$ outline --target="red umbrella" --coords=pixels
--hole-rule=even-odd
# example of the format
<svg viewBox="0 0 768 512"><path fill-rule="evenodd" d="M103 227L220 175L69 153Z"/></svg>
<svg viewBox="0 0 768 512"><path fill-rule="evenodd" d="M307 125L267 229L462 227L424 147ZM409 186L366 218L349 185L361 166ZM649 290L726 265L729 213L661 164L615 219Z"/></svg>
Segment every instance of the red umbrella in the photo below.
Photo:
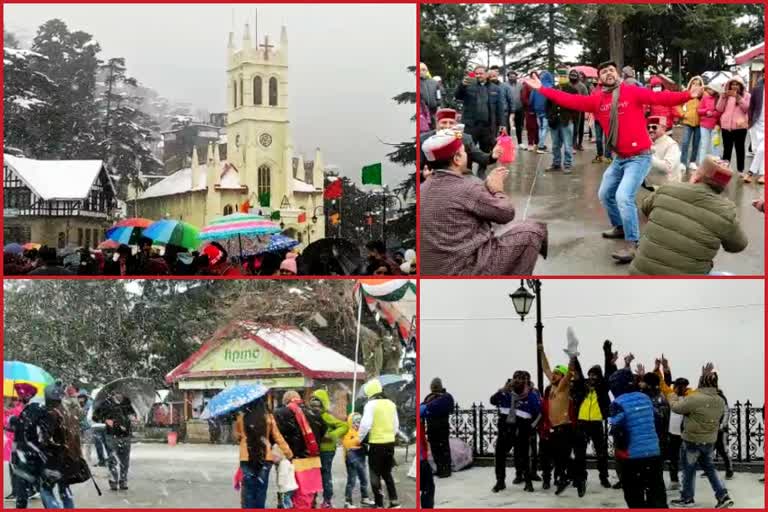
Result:
<svg viewBox="0 0 768 512"><path fill-rule="evenodd" d="M116 249L121 245L120 243L113 240L105 240L98 245L98 249Z"/></svg>
<svg viewBox="0 0 768 512"><path fill-rule="evenodd" d="M596 68L590 66L582 65L580 66L575 66L569 69L582 73L588 78L598 78L598 72Z"/></svg>
<svg viewBox="0 0 768 512"><path fill-rule="evenodd" d="M119 221L115 223L112 227L123 227L127 226L145 228L154 222L153 220L144 218L127 218Z"/></svg>

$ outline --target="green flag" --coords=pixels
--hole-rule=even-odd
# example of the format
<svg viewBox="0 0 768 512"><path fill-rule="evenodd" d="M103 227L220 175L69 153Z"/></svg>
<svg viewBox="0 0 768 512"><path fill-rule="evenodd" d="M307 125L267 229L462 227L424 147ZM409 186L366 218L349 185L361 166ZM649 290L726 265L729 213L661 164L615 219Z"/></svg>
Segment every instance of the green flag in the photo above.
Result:
<svg viewBox="0 0 768 512"><path fill-rule="evenodd" d="M381 162L362 167L362 185L382 185L382 169Z"/></svg>
<svg viewBox="0 0 768 512"><path fill-rule="evenodd" d="M279 220L280 218L280 211L278 210L274 211L273 211L271 215L271 220Z"/></svg>
<svg viewBox="0 0 768 512"><path fill-rule="evenodd" d="M270 192L263 192L259 194L259 205L262 207L269 207L270 205Z"/></svg>

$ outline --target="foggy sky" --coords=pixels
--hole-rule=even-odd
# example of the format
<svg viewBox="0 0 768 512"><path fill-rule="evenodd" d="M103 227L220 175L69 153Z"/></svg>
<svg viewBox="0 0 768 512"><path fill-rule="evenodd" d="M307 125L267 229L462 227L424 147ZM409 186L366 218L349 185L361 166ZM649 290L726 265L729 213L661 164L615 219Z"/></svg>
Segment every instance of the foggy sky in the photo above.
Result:
<svg viewBox="0 0 768 512"><path fill-rule="evenodd" d="M542 280L544 346L551 365L568 363L564 353L566 328L571 325L580 341L580 361L585 372L594 364L603 365L602 343L609 338L621 355L631 352L652 372L655 357L662 353L669 359L673 378L684 376L695 386L704 363L711 360L717 367L723 389L730 402L749 400L761 407L764 399L764 337L763 306L631 316L580 318L558 318L554 317L641 312L731 305L764 304L763 281L758 280ZM441 376L444 385L462 408L481 401L487 405L489 397L518 369L528 369L536 382L535 302L525 322L521 322L508 295L519 287L519 280L424 280L420 282L420 387L422 397L426 395L431 378ZM457 318L474 320L440 321Z"/></svg>
<svg viewBox="0 0 768 512"><path fill-rule="evenodd" d="M61 18L71 31L82 30L93 35L102 48L101 60L116 56L125 57L129 74L167 98L192 104L216 112L225 110L226 101L225 61L228 37L235 12L235 45L240 48L244 25L247 21L253 34L254 11L258 8L260 44L269 35L271 45L279 41L281 24L287 25L289 48L289 108L295 150L313 159L315 146L322 149L326 163L339 165L344 173L359 182L362 165L382 161L384 182L393 186L413 170L389 163L384 155L391 150L376 139L394 143L413 139L416 127L409 119L415 112L415 105L397 106L390 98L406 90L415 91L415 76L405 71L416 61L416 39L415 5L274 5L252 4L186 5L91 4L73 5L43 4L5 4L4 9L5 29L15 33L24 42L30 42L41 23L53 18Z"/></svg>

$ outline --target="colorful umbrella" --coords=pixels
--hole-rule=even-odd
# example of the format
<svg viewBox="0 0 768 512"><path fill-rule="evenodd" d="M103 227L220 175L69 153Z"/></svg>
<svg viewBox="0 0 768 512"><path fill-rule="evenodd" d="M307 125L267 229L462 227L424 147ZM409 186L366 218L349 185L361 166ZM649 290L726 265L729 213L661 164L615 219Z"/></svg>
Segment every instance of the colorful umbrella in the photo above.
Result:
<svg viewBox="0 0 768 512"><path fill-rule="evenodd" d="M113 250L117 249L121 244L117 241L108 239L100 243L97 248L99 249L106 250L112 249Z"/></svg>
<svg viewBox="0 0 768 512"><path fill-rule="evenodd" d="M22 246L24 250L36 250L40 249L41 245L42 244L29 242Z"/></svg>
<svg viewBox="0 0 768 512"><path fill-rule="evenodd" d="M270 390L268 388L259 384L243 384L224 389L212 398L207 405L208 413L211 417L221 416L235 411L241 407L262 397Z"/></svg>
<svg viewBox="0 0 768 512"><path fill-rule="evenodd" d="M271 236L270 240L266 248L259 252L259 254L274 252L278 252L291 249L299 244L299 242L291 238L281 234L276 234Z"/></svg>
<svg viewBox="0 0 768 512"><path fill-rule="evenodd" d="M201 240L220 240L245 236L253 236L270 235L282 232L279 225L263 216L257 214L241 213L236 213L220 217L214 220L207 226L202 229L199 236Z"/></svg>
<svg viewBox="0 0 768 512"><path fill-rule="evenodd" d="M47 372L37 366L27 363L16 361L4 361L4 368L3 372L4 382L4 397L15 397L16 395L14 388L14 384L19 383L27 383L32 385L41 393L46 386L54 382L54 378Z"/></svg>
<svg viewBox="0 0 768 512"><path fill-rule="evenodd" d="M157 243L163 245L170 244L175 245L189 249L196 249L199 245L199 231L196 227L182 221L172 220L159 220L144 229L143 236L151 239Z"/></svg>
<svg viewBox="0 0 768 512"><path fill-rule="evenodd" d="M582 72L588 78L598 78L598 71L596 68L589 66L583 65L581 66L575 66L569 69L574 70L578 72Z"/></svg>
<svg viewBox="0 0 768 512"><path fill-rule="evenodd" d="M117 222L107 231L106 235L108 240L113 240L121 244L132 245L137 244L139 239L142 235L143 230L152 224L153 220L142 218L128 218Z"/></svg>
<svg viewBox="0 0 768 512"><path fill-rule="evenodd" d="M5 245L4 250L5 253L18 254L22 254L24 250L22 246L20 244L16 243L12 243Z"/></svg>

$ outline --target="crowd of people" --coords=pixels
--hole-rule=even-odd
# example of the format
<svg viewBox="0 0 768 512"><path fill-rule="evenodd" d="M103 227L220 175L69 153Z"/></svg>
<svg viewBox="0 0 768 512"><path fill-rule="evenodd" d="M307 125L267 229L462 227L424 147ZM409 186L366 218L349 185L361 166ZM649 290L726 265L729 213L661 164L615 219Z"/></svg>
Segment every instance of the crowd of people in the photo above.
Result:
<svg viewBox="0 0 768 512"><path fill-rule="evenodd" d="M384 394L380 381L375 378L363 387L367 400L362 413L351 413L345 422L331 414L330 398L325 390L315 390L306 404L296 391L287 391L282 398L282 406L272 412L270 395L247 404L234 413L234 437L239 446L239 466L234 478L235 489L240 491L242 508L265 509L271 470L275 465L278 508L334 508L332 464L338 447L342 445L347 473L344 501L345 508L355 508L355 494L359 492L361 508L384 507L384 486L388 495L388 508L399 508L398 492L392 472L395 465L395 440L400 427L395 403ZM108 467L110 491L128 491L132 432L137 416L129 398L115 390L95 408L88 394L57 382L44 389L44 406L34 400L38 390L30 384L18 383L14 386L18 399L5 399L5 430L13 436L13 449L10 467L13 492L4 499L15 501L16 508L27 508L29 499L39 493L45 508L75 508L73 485L93 479L89 465L91 447L99 455L95 466Z"/></svg>
<svg viewBox="0 0 768 512"><path fill-rule="evenodd" d="M568 363L551 367L543 348L539 347L543 371L550 383L542 390L536 389L527 370L519 370L489 399L498 409L497 435L495 447L496 481L491 492L498 493L506 490L506 459L512 449L515 469L513 484L523 484L523 492L535 492L533 482L540 482L543 490L554 488L554 495L561 495L574 486L579 497L586 496L588 476L586 461L587 446L591 443L597 460L599 486L622 490L628 508L695 507L696 469L700 469L709 481L716 499L716 508L730 508L734 504L712 461L716 452L725 465L725 479L730 480L734 474L727 448L729 408L714 365L708 362L702 369L697 388L692 390L688 378L678 376L673 380L669 362L662 354L648 373L641 363L632 371L633 354L625 355L623 368L618 368L619 356L608 339L603 345L604 366L594 365L584 373L579 358L578 341L569 327L567 349ZM453 398L443 388L439 379L435 379L421 406L422 426L437 468L436 477L450 478L449 416L453 409ZM435 488L432 469L428 463L422 463L422 506L429 508L434 502ZM606 426L613 439L616 479L612 483L609 472ZM667 490L680 490L680 498L667 501ZM666 488L663 476L665 461L668 465L670 485Z"/></svg>
<svg viewBox="0 0 768 512"><path fill-rule="evenodd" d="M222 244L215 242L208 243L199 251L192 251L172 245L166 245L162 251L148 238L140 238L136 248L122 244L113 249L98 249L80 248L63 251L48 246L20 251L4 251L4 275L49 275L160 276L164 275L185 276L228 276L232 277L253 275L268 276L291 276L305 274L311 270L302 271L300 251L290 250L253 255L241 258L230 255ZM365 245L369 256L357 273L364 275L408 275L416 273L416 253L412 250L399 250L390 255L383 242L375 240ZM339 266L324 261L321 267L329 270L328 274L340 272ZM306 268L316 268L315 264Z"/></svg>
<svg viewBox="0 0 768 512"><path fill-rule="evenodd" d="M730 159L736 152L736 169L744 182L764 184L764 131L763 78L749 92L739 77L732 78L722 87L693 76L685 90L673 93L659 77L652 77L648 88L640 84L629 66L620 70L614 62L603 62L597 69L597 77L589 79L580 70L558 66L554 73L534 71L521 82L514 70L502 81L497 67L476 66L455 90L455 99L463 105L462 113L441 106L445 97L441 83L433 84L426 64L421 66L421 106L424 116L420 141L421 169L421 230L422 270L427 274L532 274L538 255L547 256L547 224L529 220L515 222L515 207L504 192L509 165L499 165L504 150L499 142L514 128L518 149L547 153L546 136L552 135L552 164L545 172L574 172L573 148L582 152L585 128L595 138L597 155L592 163L609 163L596 194L612 226L601 235L620 244L610 257L618 264L631 264L632 274L707 274L713 271L713 260L721 245L727 252L741 252L748 242L738 222L735 203L722 195L733 176ZM640 208L653 224L669 222L670 210L691 212L691 221L664 227L697 242L684 248L679 237L659 235L659 228L640 234L637 194L642 186L652 193ZM745 170L745 140L748 132L755 153L749 171ZM670 134L677 120L683 127L682 149ZM763 200L752 203L761 212ZM721 139L722 155L714 146ZM523 143L523 124L528 144Z"/></svg>

